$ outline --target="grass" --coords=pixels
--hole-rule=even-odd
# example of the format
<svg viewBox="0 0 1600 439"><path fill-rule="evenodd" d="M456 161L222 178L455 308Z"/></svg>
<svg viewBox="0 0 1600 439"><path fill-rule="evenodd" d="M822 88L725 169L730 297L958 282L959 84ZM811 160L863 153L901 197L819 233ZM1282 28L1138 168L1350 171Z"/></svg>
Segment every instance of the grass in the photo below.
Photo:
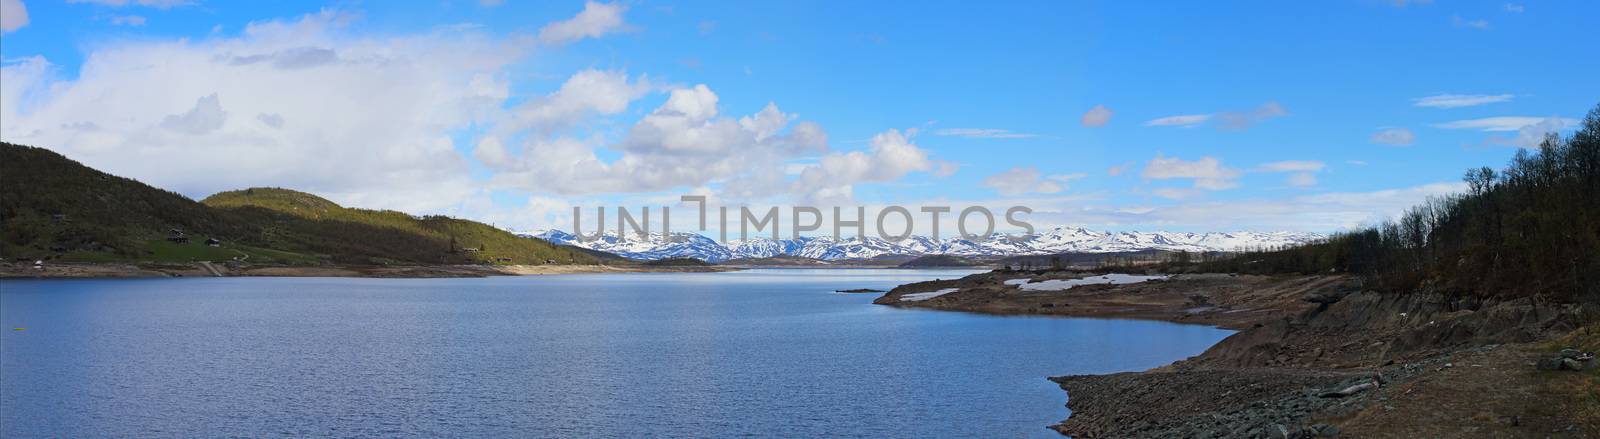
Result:
<svg viewBox="0 0 1600 439"><path fill-rule="evenodd" d="M1570 416L1593 431L1600 430L1600 368L1591 368L1580 372L1562 371L1544 371L1534 374L1541 384L1538 392L1543 395L1574 401L1582 401ZM1562 337L1547 342L1539 346L1540 355L1554 355L1562 349L1571 348L1586 352L1600 352L1600 327L1591 324Z"/></svg>

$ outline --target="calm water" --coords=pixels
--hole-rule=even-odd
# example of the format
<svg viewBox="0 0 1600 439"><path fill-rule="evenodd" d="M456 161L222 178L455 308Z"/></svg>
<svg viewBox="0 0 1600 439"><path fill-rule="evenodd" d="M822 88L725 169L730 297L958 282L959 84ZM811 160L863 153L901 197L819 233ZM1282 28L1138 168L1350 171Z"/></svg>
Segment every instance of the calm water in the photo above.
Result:
<svg viewBox="0 0 1600 439"><path fill-rule="evenodd" d="M985 316L961 313L900 310L869 304L876 294L835 294L835 288L888 287L911 281L957 277L959 272L879 270L761 270L731 273L586 275L469 279L195 278L191 279L2 281L0 295L0 437L342 436L672 436L1053 437L1044 427L1066 417L1065 396L1046 376L1146 369L1200 352L1229 333L1218 329L1153 322Z"/></svg>

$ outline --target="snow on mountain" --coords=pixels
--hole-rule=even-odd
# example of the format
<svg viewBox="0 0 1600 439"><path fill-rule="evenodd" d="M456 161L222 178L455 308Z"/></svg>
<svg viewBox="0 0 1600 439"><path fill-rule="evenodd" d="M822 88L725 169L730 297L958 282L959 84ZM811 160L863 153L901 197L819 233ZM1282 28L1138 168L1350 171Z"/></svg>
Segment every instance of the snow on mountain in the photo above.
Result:
<svg viewBox="0 0 1600 439"><path fill-rule="evenodd" d="M1219 232L1197 233L1171 232L1102 232L1073 227L1057 227L1029 235L1013 236L997 233L986 240L978 241L957 237L938 240L916 235L899 242L890 242L874 237L805 237L777 240L757 238L720 244L702 235L690 233L651 234L646 241L631 233L625 240L610 231L598 239L585 242L559 229L523 234L556 243L613 253L627 258L650 260L679 257L689 257L715 262L739 258L760 258L784 255L829 260L873 258L882 255L909 255L944 254L987 257L1065 253L1096 253L1156 250L1203 252L1208 251L1236 251L1291 246L1322 239L1320 234L1292 232Z"/></svg>

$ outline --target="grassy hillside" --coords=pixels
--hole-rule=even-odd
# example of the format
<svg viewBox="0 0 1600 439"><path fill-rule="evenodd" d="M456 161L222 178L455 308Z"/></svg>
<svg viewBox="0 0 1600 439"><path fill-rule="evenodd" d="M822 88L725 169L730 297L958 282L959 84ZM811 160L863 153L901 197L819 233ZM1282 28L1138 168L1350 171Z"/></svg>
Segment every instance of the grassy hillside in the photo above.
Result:
<svg viewBox="0 0 1600 439"><path fill-rule="evenodd" d="M542 264L547 262L588 264L597 261L594 256L536 239L519 237L478 222L434 216L416 217L400 212L346 208L314 195L284 189L262 188L223 192L199 202L139 182L94 170L46 149L0 143L0 257L7 259L47 259L73 261L178 261L239 259L255 263L315 264L320 263L389 264L467 263ZM176 229L189 238L189 242L172 242ZM219 247L206 246L208 237L223 241Z"/></svg>
<svg viewBox="0 0 1600 439"><path fill-rule="evenodd" d="M252 226L180 195L148 186L137 181L100 172L46 149L0 143L0 235L0 255L7 259L55 257L90 260L163 259L166 251L186 250L172 246L152 248L150 242L163 242L173 228L202 240L212 235L240 236L255 233Z"/></svg>
<svg viewBox="0 0 1600 439"><path fill-rule="evenodd" d="M415 216L395 211L346 208L315 195L279 188L252 188L215 194L202 200L203 204L231 214L254 224L264 224L262 233L254 239L272 248L323 255L340 262L384 264L406 262L433 263L483 263L537 265L551 261L562 264L587 264L596 262L593 256L536 239L525 238L476 222L439 216Z"/></svg>

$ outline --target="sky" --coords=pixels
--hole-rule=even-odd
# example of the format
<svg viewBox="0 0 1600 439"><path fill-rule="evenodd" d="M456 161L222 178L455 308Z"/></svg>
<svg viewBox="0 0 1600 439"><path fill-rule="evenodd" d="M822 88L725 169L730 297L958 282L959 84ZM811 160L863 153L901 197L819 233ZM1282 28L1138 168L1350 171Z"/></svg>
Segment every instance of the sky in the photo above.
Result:
<svg viewBox="0 0 1600 439"><path fill-rule="evenodd" d="M1029 207L1028 223L1113 230L1333 232L1384 220L1429 197L1459 192L1466 168L1504 165L1518 148L1534 148L1546 132L1569 133L1600 100L1600 51L1591 33L1600 3L1582 1L1484 2L1361 0L1318 2L865 2L442 1L222 2L200 0L0 0L0 140L48 148L93 167L199 199L218 191L267 186L305 190L345 205L470 218L511 230L572 229L572 207L634 210L672 206L674 231L696 220L680 195L704 195L715 206L781 207L818 206L868 207L868 223L884 205L937 206ZM926 235L932 222L917 214L911 229Z"/></svg>

